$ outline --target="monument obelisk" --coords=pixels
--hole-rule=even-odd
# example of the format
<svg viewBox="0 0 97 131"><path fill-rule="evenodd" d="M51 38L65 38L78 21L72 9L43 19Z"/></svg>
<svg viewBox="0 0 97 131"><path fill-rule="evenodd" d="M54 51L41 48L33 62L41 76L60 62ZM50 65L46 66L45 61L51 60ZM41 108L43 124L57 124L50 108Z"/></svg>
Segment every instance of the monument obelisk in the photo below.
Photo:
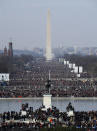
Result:
<svg viewBox="0 0 97 131"><path fill-rule="evenodd" d="M52 60L52 56L51 45L51 29L50 16L50 10L48 10L47 19L47 32L46 36L47 34L46 43L46 61L51 61Z"/></svg>

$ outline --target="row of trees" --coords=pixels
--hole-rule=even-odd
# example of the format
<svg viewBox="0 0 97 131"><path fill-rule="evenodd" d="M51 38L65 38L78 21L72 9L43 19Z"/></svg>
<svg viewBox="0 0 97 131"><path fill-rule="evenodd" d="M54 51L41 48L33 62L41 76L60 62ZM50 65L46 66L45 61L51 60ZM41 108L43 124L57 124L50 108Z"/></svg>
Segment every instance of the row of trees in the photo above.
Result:
<svg viewBox="0 0 97 131"><path fill-rule="evenodd" d="M7 56L0 56L0 73L7 73L10 72L8 73L13 72L24 68L24 64L25 64L30 61L33 60L33 56L29 55L23 55L19 56L15 56L11 57Z"/></svg>
<svg viewBox="0 0 97 131"><path fill-rule="evenodd" d="M81 66L83 66L84 70L85 71L89 73L90 75L97 76L97 56L89 56L75 55L66 55L63 57L66 57L64 58L68 60L72 63L76 63L76 65Z"/></svg>

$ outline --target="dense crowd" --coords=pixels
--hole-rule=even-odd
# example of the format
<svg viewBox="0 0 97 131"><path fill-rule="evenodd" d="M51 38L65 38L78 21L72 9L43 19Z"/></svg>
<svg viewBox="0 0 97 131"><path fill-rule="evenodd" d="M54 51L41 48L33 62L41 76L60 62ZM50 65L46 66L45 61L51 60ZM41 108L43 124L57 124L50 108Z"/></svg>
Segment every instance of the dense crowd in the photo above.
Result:
<svg viewBox="0 0 97 131"><path fill-rule="evenodd" d="M52 109L42 110L43 108L41 107L38 109L34 111L32 107L28 107L28 104L24 104L21 109L20 112L10 111L12 112L5 112L1 114L0 115L0 128L5 129L17 128L21 128L38 129L36 130L43 128L47 128L64 127L71 127L75 128L88 129L90 131L94 130L93 129L97 130L97 111L83 112L85 111L79 112L77 112L73 110L73 115L69 116L67 112L60 112L56 107L52 107ZM71 111L72 106L70 102L68 106L69 107L69 111Z"/></svg>
<svg viewBox="0 0 97 131"><path fill-rule="evenodd" d="M71 69L70 69L62 63L61 63L57 61L49 62L50 63L43 61L31 61L29 65L31 66L29 68L17 71L10 74L10 81L6 83L4 82L3 81L0 85L0 98L5 98L12 97L10 98L25 97L42 97L45 92L46 94L47 90L45 87L47 80L49 77L49 70L50 72L51 85L50 92L53 97L68 97L72 96L77 97L97 97L97 81L96 79L84 78L77 78L75 74L76 73L71 72Z"/></svg>
<svg viewBox="0 0 97 131"><path fill-rule="evenodd" d="M69 79L65 80L51 80L51 86L50 91L53 97L66 97L70 96L79 97L97 97L97 82L96 80L90 81L92 80L82 80L84 79L80 80L72 79L68 80ZM30 84L26 85L22 83L24 85L14 85L4 86L0 86L0 97L5 98L12 97L10 98L25 97L42 97L45 92L46 94L47 90L45 87L46 83L46 81L45 81L43 86L39 85L34 86L33 83L31 86Z"/></svg>
<svg viewBox="0 0 97 131"><path fill-rule="evenodd" d="M68 67L64 66L64 64L57 61L50 62L42 61L34 61L29 63L30 67L30 68L24 70L24 69L20 71L14 72L10 74L10 85L26 85L30 84L28 85L39 86L44 86L44 85L47 80L49 76L49 70L50 72L51 78L56 81L58 80L58 82L62 79L75 77L76 76L75 73L71 72L71 71Z"/></svg>

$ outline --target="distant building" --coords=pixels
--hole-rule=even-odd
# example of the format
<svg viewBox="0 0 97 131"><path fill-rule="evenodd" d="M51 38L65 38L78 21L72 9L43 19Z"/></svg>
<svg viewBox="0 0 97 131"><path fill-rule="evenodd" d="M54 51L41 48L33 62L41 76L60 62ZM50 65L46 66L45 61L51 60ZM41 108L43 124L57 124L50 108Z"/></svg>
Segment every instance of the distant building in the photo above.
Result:
<svg viewBox="0 0 97 131"><path fill-rule="evenodd" d="M91 46L89 49L89 54L90 56L93 55Z"/></svg>
<svg viewBox="0 0 97 131"><path fill-rule="evenodd" d="M7 56L8 54L6 46L5 45L4 52L4 56Z"/></svg>
<svg viewBox="0 0 97 131"><path fill-rule="evenodd" d="M74 54L77 54L77 46L74 46Z"/></svg>
<svg viewBox="0 0 97 131"><path fill-rule="evenodd" d="M9 45L8 56L11 56L12 58L13 54L12 42L9 42Z"/></svg>

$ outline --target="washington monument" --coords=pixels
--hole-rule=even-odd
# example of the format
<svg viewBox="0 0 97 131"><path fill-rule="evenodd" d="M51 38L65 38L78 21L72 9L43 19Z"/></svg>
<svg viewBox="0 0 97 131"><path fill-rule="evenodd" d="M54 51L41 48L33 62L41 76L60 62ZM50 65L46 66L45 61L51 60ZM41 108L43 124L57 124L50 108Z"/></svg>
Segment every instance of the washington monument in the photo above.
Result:
<svg viewBox="0 0 97 131"><path fill-rule="evenodd" d="M50 17L50 11L48 9L47 20L47 32L46 45L46 61L51 61L53 56L52 56L51 43L51 30Z"/></svg>

